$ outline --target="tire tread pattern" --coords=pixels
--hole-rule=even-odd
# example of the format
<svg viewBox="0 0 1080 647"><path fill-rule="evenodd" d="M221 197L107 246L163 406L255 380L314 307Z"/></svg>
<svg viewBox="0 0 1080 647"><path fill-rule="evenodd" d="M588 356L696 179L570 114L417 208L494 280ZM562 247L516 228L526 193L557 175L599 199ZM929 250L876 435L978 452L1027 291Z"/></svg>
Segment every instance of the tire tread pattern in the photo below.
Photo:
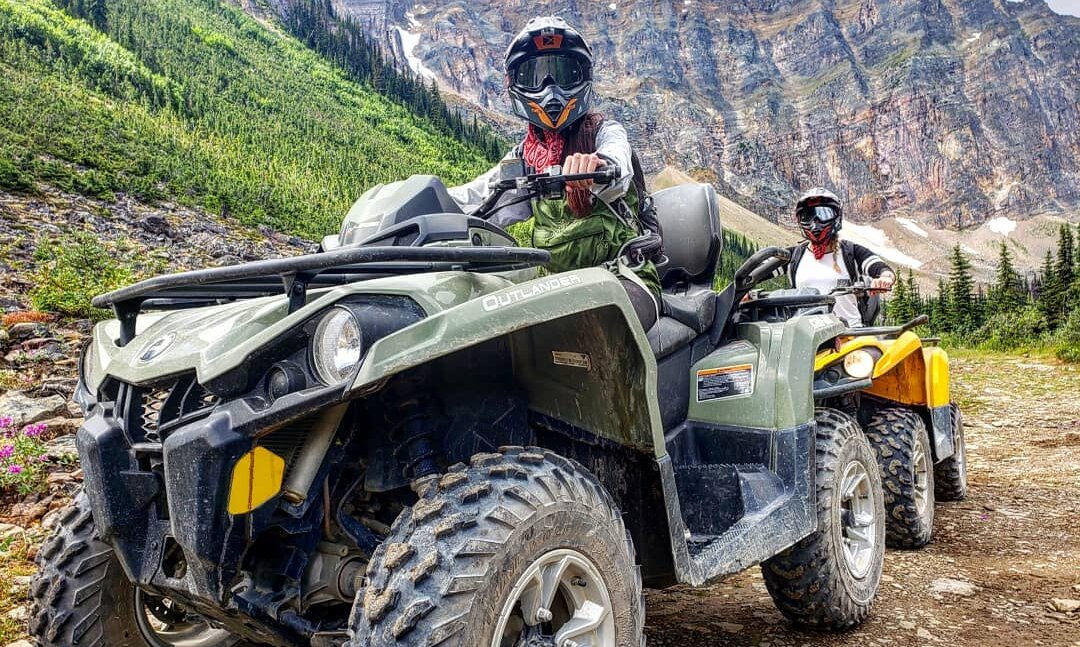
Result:
<svg viewBox="0 0 1080 647"><path fill-rule="evenodd" d="M934 475L935 481L935 498L939 501L960 501L966 498L968 491L968 486L966 470L966 444L964 440L963 415L958 405L954 403L950 405L951 418L956 435L959 455L955 454L935 465Z"/></svg>
<svg viewBox="0 0 1080 647"><path fill-rule="evenodd" d="M781 613L792 622L817 629L843 630L862 622L869 613L874 596L861 600L853 596L841 571L846 568L843 555L836 552L829 531L832 526L832 490L839 486L840 470L845 466L839 462L846 446L853 444L869 470L874 466L873 453L857 422L845 413L833 409L818 408L815 413L817 428L815 443L816 487L818 530L784 551L762 563L761 570L767 589ZM876 593L883 561L883 546L879 545L870 573L872 591ZM870 471L870 478L880 490L880 481L876 471ZM880 493L877 497L880 506Z"/></svg>
<svg viewBox="0 0 1080 647"><path fill-rule="evenodd" d="M877 408L871 415L864 430L876 454L881 472L886 518L886 543L888 547L908 549L919 548L930 542L933 530L934 510L933 502L934 482L933 469L928 471L928 487L927 496L931 498L924 515L919 514L916 499L916 467L914 463L916 443L921 442L928 461L932 455L924 419L916 412L906 408L893 406Z"/></svg>
<svg viewBox="0 0 1080 647"><path fill-rule="evenodd" d="M568 503L597 511L625 540L620 547L628 564L636 564L633 545L613 500L593 475L576 463L542 448L504 447L497 452L473 455L469 467L452 468L412 509L406 509L393 524L393 536L376 550L367 570L367 587L358 593L350 623L349 638L344 647L376 647L398 644L432 647L463 646L466 622L477 592L486 584L492 559L515 531L547 506ZM640 571L635 566L631 584L636 601L635 627L641 632L645 621ZM406 555L393 542L408 542L415 549ZM645 647L643 634L635 644Z"/></svg>
<svg viewBox="0 0 1080 647"><path fill-rule="evenodd" d="M31 607L29 615L29 634L42 647L107 647L101 613L101 596L111 569L120 567L112 558L112 550L96 539L88 499L81 492L60 516L52 537L44 543L37 557L38 572L31 586Z"/></svg>

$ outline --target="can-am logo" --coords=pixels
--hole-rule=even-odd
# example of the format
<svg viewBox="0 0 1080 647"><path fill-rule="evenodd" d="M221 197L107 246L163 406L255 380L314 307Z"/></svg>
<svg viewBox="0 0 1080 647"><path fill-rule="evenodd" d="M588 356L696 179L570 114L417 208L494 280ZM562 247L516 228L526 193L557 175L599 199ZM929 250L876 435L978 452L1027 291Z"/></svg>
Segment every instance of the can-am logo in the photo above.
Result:
<svg viewBox="0 0 1080 647"><path fill-rule="evenodd" d="M176 336L176 332L171 332L155 340L146 346L138 358L139 362L144 363L150 362L162 354L171 346L174 341Z"/></svg>
<svg viewBox="0 0 1080 647"><path fill-rule="evenodd" d="M580 277L576 275L563 275L533 283L526 287L521 287L497 294L489 295L482 300L483 309L489 312L533 297L566 287L581 283Z"/></svg>

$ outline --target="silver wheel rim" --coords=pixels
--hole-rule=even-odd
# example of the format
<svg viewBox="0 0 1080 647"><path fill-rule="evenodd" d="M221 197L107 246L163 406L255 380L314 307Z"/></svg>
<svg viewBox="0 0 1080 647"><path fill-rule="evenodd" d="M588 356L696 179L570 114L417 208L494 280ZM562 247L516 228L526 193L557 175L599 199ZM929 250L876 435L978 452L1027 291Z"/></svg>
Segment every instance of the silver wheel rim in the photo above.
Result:
<svg viewBox="0 0 1080 647"><path fill-rule="evenodd" d="M609 591L598 570L588 558L576 551L569 549L559 549L548 552L534 561L516 583L503 606L490 647L514 647L537 644L559 647L615 647L615 628Z"/></svg>
<svg viewBox="0 0 1080 647"><path fill-rule="evenodd" d="M914 491L916 510L920 517L926 514L929 501L929 473L931 468L929 464L928 455L921 438L917 438L914 449L913 456L915 482L914 483Z"/></svg>
<svg viewBox="0 0 1080 647"><path fill-rule="evenodd" d="M171 600L145 593L136 587L134 598L134 609L139 630L146 642L154 647L217 647L231 644L231 634L225 630L213 627L207 621L196 615L180 610Z"/></svg>
<svg viewBox="0 0 1080 647"><path fill-rule="evenodd" d="M876 513L870 477L865 467L860 462L854 461L846 466L841 479L841 504L839 514L839 520L842 531L841 541L846 565L854 577L861 580L868 574L873 563L877 538Z"/></svg>

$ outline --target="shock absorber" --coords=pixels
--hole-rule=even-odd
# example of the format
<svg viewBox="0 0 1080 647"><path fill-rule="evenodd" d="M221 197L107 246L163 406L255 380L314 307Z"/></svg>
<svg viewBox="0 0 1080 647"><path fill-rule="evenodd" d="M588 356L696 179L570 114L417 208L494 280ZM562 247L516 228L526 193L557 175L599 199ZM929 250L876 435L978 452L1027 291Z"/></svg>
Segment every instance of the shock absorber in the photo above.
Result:
<svg viewBox="0 0 1080 647"><path fill-rule="evenodd" d="M440 471L438 461L440 454L433 436L433 422L431 412L434 406L433 400L425 388L423 376L417 375L401 380L395 388L397 414L393 434L397 447L394 453L395 457L406 462L402 474L410 481L410 487L419 495L430 482L438 478Z"/></svg>

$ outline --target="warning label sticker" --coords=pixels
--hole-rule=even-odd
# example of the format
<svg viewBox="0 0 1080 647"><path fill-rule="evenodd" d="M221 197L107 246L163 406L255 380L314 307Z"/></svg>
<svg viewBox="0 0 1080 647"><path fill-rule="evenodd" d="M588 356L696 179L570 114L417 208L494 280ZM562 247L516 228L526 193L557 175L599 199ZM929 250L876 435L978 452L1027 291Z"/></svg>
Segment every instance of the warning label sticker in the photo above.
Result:
<svg viewBox="0 0 1080 647"><path fill-rule="evenodd" d="M574 352L560 351L552 351L553 361L555 365L574 367L590 371L592 367L591 358L588 354Z"/></svg>
<svg viewBox="0 0 1080 647"><path fill-rule="evenodd" d="M725 398L752 395L754 386L753 373L753 365L749 364L699 370L697 374L697 401L701 402Z"/></svg>

